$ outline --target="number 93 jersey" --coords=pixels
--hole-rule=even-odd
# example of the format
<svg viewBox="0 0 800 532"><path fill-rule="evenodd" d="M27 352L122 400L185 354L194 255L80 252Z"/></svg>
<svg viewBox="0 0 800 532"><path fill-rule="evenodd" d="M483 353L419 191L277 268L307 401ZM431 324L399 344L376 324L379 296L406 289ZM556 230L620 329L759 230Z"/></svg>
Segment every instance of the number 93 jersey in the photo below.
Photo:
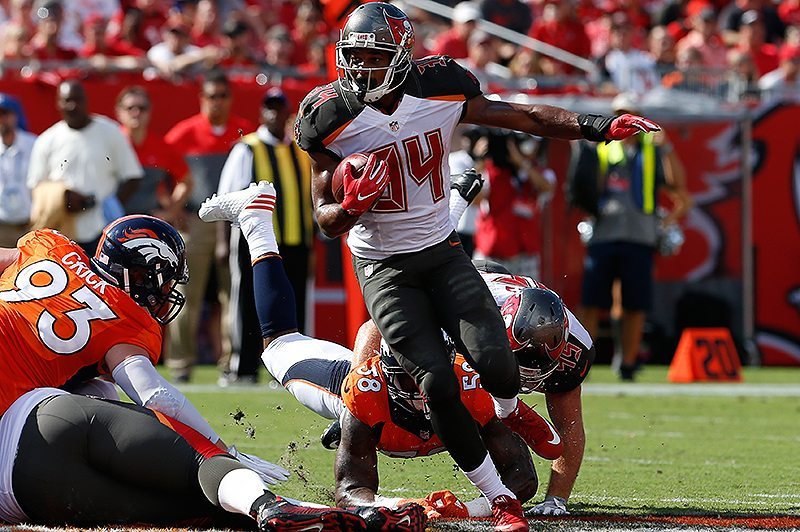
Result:
<svg viewBox="0 0 800 532"><path fill-rule="evenodd" d="M380 365L380 357L375 356L351 370L342 385L342 397L347 408L354 417L374 430L380 432L379 441L377 447L379 451L389 456L408 458L431 455L445 450L444 445L434 433L430 422L422 414L412 417L399 408L393 408L386 386L386 381ZM454 363L454 371L460 383L461 400L479 425L484 426L495 417L494 406L490 395L481 388L479 375L469 365L461 355L456 355Z"/></svg>
<svg viewBox="0 0 800 532"><path fill-rule="evenodd" d="M52 230L42 230L29 233L19 240L19 258L0 275L0 329L3 339L0 348L0 413L4 412L19 396L32 389L40 387L61 387L73 379L84 379L108 372L102 361L109 349L118 344L133 344L155 363L160 355L162 332L160 327L145 309L136 304L126 293L101 278L89 269L89 260L79 246L64 236Z"/></svg>
<svg viewBox="0 0 800 532"><path fill-rule="evenodd" d="M400 89L402 96L393 114L386 114L358 100L353 93L343 90L339 81L313 89L301 103L295 127L296 143L310 153L325 153L338 160L354 153L373 153L388 163L389 183L380 199L358 221L349 234L347 241L354 255L362 258L380 260L397 253L415 252L444 241L453 230L449 218L450 175L448 160L453 133L465 112L467 100L481 95L480 85L475 77L447 56L431 56L414 62L406 79Z"/></svg>

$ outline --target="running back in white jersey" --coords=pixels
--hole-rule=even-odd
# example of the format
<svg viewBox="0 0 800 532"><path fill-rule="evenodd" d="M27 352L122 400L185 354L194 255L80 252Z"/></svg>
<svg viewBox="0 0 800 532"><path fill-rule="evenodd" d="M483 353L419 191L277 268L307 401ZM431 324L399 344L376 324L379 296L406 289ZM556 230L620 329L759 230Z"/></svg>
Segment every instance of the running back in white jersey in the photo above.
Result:
<svg viewBox="0 0 800 532"><path fill-rule="evenodd" d="M394 113L387 115L358 101L352 93L342 90L338 81L315 89L302 101L295 129L296 142L306 151L325 153L339 159L354 153L375 153L389 164L390 182L383 195L369 211L361 216L349 235L348 243L354 256L370 259L382 259L397 253L415 252L442 242L453 230L449 220L449 190L450 186L448 158L453 133L465 111L466 101L481 94L479 82L469 73L447 56L433 56L415 62L402 88L403 96Z"/></svg>

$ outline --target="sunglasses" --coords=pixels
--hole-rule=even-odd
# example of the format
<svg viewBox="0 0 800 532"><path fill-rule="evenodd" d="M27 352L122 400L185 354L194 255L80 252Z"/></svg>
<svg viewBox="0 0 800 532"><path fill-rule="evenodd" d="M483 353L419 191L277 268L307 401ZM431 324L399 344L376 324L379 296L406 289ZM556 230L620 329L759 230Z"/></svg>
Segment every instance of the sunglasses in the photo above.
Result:
<svg viewBox="0 0 800 532"><path fill-rule="evenodd" d="M231 96L229 92L224 92L222 93L203 94L203 97L210 100L218 100L227 99Z"/></svg>
<svg viewBox="0 0 800 532"><path fill-rule="evenodd" d="M135 104L133 105L125 106L121 106L122 109L129 112L134 110L138 110L143 112L148 111L150 109L149 105L139 105Z"/></svg>

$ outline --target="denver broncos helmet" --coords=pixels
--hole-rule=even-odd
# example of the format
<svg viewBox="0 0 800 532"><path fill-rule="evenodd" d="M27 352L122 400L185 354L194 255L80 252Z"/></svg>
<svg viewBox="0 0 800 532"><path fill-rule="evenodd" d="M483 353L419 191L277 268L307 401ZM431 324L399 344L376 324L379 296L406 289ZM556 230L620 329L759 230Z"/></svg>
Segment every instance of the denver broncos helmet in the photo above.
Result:
<svg viewBox="0 0 800 532"><path fill-rule="evenodd" d="M94 257L90 260L97 273L116 286L128 293L135 302L146 309L160 324L165 324L175 318L185 303L185 297L176 290L177 285L188 283L188 268L184 241L178 232L165 221L147 215L132 215L115 220L104 229Z"/></svg>
<svg viewBox="0 0 800 532"><path fill-rule="evenodd" d="M359 6L349 15L341 31L339 40L336 45L336 64L342 89L355 93L360 100L369 103L373 103L400 86L404 81L412 65L412 54L415 37L413 28L409 19L403 11L390 4L382 2L369 2ZM358 48L384 51L390 54L390 64L386 67L370 67L353 63L351 52ZM384 80L376 86L373 75L381 70L386 72Z"/></svg>
<svg viewBox="0 0 800 532"><path fill-rule="evenodd" d="M382 348L380 356L380 366L385 378L387 390L389 396L392 402L413 416L422 415L428 419L430 412L424 397L411 376L406 372L393 355L386 349Z"/></svg>
<svg viewBox="0 0 800 532"><path fill-rule="evenodd" d="M517 359L520 367L521 393L528 393L537 390L543 381L555 371L559 364L559 358L567 343L569 327L568 314L559 296L551 290L542 288L524 288L507 299L500 311L504 321L511 348Z"/></svg>

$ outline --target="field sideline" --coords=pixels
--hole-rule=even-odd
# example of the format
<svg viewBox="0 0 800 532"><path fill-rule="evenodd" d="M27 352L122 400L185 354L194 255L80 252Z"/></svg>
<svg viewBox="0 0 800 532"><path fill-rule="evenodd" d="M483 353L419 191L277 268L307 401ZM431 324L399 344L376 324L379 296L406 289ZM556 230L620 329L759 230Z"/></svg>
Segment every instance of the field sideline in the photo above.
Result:
<svg viewBox="0 0 800 532"><path fill-rule="evenodd" d="M620 384L607 367L593 368L584 390L584 414L587 436L586 457L570 501L572 517L531 521L532 530L567 532L582 530L800 530L800 432L796 429L800 413L800 369L745 369L744 384L669 385L664 367L648 367L637 384ZM292 478L276 490L282 494L328 504L333 503L333 452L322 448L318 438L328 421L313 415L280 388L263 383L258 386L217 388L215 369L206 366L197 370L193 383L181 387L228 443L284 465L293 472ZM380 459L381 492L389 496L419 497L431 491L448 488L465 499L478 495L448 457L444 455L411 460ZM485 522L437 522L431 525L430 531L492 530ZM534 502L541 500L550 473L547 461L535 459L541 485ZM545 414L543 396L533 395L526 399ZM53 530L41 527L25 527L29 530Z"/></svg>

